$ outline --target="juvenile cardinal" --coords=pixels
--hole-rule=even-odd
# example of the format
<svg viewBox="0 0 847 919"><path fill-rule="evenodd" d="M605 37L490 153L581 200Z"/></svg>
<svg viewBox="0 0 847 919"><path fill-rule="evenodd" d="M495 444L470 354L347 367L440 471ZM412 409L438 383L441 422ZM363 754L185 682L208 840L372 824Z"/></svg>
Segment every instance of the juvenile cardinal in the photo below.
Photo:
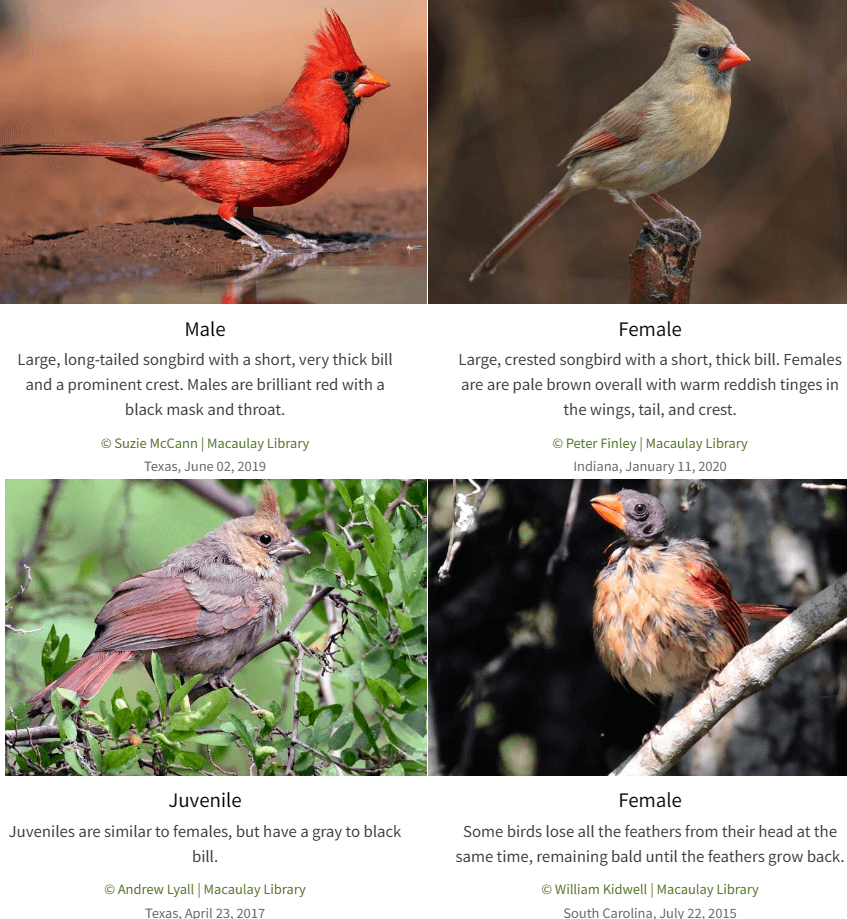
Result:
<svg viewBox="0 0 847 919"><path fill-rule="evenodd" d="M29 699L31 715L49 713L53 688L63 688L75 692L84 704L92 699L115 670L128 663L143 662L149 670L151 652L158 652L165 670L183 676L214 673L226 669L241 655L255 647L266 630L275 622L287 605L282 562L310 551L292 535L280 515L275 493L266 482L255 514L227 521L195 543L174 552L157 568L122 582L96 618L96 635L76 665Z"/></svg>
<svg viewBox="0 0 847 919"><path fill-rule="evenodd" d="M595 646L600 659L615 679L626 682L641 695L673 696L676 692L697 690L726 665L740 649L749 643L747 619L781 620L791 611L776 605L741 605L733 598L731 585L709 554L707 544L699 539L680 540L664 538L668 515L660 501L653 496L626 489L617 494L595 497L591 502L593 509L622 532L627 542L613 551L607 565L597 577L593 618Z"/></svg>
<svg viewBox="0 0 847 919"><path fill-rule="evenodd" d="M354 49L345 26L335 12L327 12L327 23L316 31L316 44L311 47L302 73L283 104L251 115L215 119L131 143L69 143L0 145L0 154L52 154L98 156L136 168L165 180L179 180L198 196L219 203L218 215L247 236L270 257L280 254L266 239L242 221L253 218L253 208L294 204L310 196L330 179L343 161L348 147L350 121L362 98L385 89L391 84L365 67ZM280 227L265 221L255 221L277 231ZM301 237L289 236L299 242L306 242Z"/></svg>
<svg viewBox="0 0 847 919"><path fill-rule="evenodd" d="M686 0L675 0L674 5L679 12L674 36L665 62L645 84L608 112L577 140L561 163L567 170L555 188L495 247L471 275L471 282L483 272L492 272L571 196L592 189L605 189L619 202L629 202L655 231L663 232L635 200L647 195L678 218L693 223L657 193L695 173L711 159L721 144L729 119L731 89L735 67L749 61L749 57L735 45L733 37L725 27Z"/></svg>

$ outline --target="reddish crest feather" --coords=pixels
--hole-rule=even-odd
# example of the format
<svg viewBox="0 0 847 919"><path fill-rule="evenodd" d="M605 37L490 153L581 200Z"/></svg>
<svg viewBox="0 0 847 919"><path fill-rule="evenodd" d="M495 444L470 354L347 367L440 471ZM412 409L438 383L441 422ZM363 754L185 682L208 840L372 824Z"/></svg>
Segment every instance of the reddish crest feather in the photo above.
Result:
<svg viewBox="0 0 847 919"><path fill-rule="evenodd" d="M327 23L318 28L315 36L317 44L310 46L304 72L315 66L324 67L328 65L334 69L355 70L362 66L362 62L359 58L352 44L348 31L335 11L325 11L327 18Z"/></svg>
<svg viewBox="0 0 847 919"><path fill-rule="evenodd" d="M257 509L257 514L270 518L279 517L279 509L276 495L269 482L265 481L262 487L259 501Z"/></svg>
<svg viewBox="0 0 847 919"><path fill-rule="evenodd" d="M710 23L714 21L709 15L686 0L674 0L673 4L681 15L693 21L704 23Z"/></svg>

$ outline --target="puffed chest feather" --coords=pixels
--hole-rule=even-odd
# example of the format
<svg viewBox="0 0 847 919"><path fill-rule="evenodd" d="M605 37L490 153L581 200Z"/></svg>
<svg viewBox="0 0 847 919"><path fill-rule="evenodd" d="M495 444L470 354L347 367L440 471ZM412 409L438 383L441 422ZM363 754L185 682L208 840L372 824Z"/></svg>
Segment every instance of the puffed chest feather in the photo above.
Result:
<svg viewBox="0 0 847 919"><path fill-rule="evenodd" d="M616 550L596 581L596 596L593 615L595 644L600 659L615 678L626 682L639 694L673 695L677 691L698 689L713 673L723 668L735 653L732 637L718 617L718 604L694 598L689 585L686 563L708 559L705 544L697 540L640 548L629 546Z"/></svg>

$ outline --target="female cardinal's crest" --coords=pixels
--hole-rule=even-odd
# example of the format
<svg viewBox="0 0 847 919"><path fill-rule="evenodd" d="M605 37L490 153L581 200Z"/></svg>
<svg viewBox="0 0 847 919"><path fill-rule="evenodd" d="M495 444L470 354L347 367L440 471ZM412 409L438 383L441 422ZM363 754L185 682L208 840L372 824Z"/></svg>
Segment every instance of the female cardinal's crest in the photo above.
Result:
<svg viewBox="0 0 847 919"><path fill-rule="evenodd" d="M352 44L348 31L335 11L326 11L327 23L318 28L315 36L317 44L310 46L306 67L315 63L327 64L332 68L347 70L355 70L363 65Z"/></svg>
<svg viewBox="0 0 847 919"><path fill-rule="evenodd" d="M714 21L709 15L686 0L674 0L673 4L679 12L681 16L691 20L703 23L710 23Z"/></svg>

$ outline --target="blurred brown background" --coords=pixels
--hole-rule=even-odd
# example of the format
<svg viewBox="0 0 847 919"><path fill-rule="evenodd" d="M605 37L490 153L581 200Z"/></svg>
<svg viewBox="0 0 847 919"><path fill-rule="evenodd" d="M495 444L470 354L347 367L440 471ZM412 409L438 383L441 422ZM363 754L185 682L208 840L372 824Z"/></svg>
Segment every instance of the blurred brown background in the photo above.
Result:
<svg viewBox="0 0 847 919"><path fill-rule="evenodd" d="M298 76L326 6L338 11L363 62L392 83L388 91L365 101L353 119L349 152L337 174L314 198L355 191L423 187L426 183L426 4L396 0L262 0L239 4L224 0L3 0L0 64L4 86L0 102L0 143L84 140L114 141L133 140L211 118L251 113L282 103ZM0 157L0 236L73 230L102 223L128 222L215 211L217 206L196 197L176 182L160 183L139 171L83 157L21 157Z"/></svg>
<svg viewBox="0 0 847 919"><path fill-rule="evenodd" d="M676 12L666 0L430 0L430 213L431 247L430 297L433 302L626 302L629 292L629 258L642 222L632 208L616 204L607 193L591 192L572 199L495 274L469 284L468 275L494 245L563 175L557 164L584 130L643 82L662 64L670 43ZM730 123L720 151L699 173L667 191L666 198L697 222L704 233L694 274L693 299L699 302L843 302L847 297L847 86L847 6L840 0L702 0L700 7L726 26L752 61L736 70ZM648 201L647 209L657 218L664 213Z"/></svg>

